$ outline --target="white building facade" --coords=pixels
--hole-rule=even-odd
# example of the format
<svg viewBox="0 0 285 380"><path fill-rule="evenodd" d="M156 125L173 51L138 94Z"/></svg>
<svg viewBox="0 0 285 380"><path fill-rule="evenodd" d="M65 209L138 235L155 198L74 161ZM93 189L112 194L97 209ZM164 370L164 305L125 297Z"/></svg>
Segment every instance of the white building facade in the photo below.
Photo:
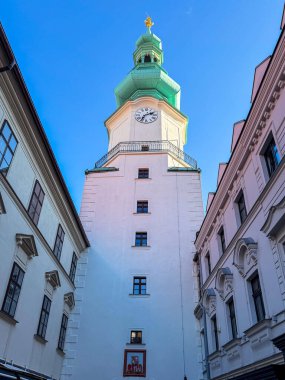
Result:
<svg viewBox="0 0 285 380"><path fill-rule="evenodd" d="M65 342L71 338L65 335L71 310L75 310L75 277L78 259L89 244L77 214L27 90L4 32L0 24L0 263L0 379L59 379L64 358Z"/></svg>
<svg viewBox="0 0 285 380"><path fill-rule="evenodd" d="M91 246L88 256L88 269L84 288L77 290L78 298L83 300L81 309L75 314L77 325L69 330L75 341L67 344L67 353L61 378L76 380L91 378L103 380L144 377L149 380L199 379L203 377L200 336L193 312L198 300L193 260L195 252L194 241L203 217L200 180L200 172L195 161L182 151L186 140L188 119L180 111L180 86L170 78L162 67L163 57L161 42L149 29L138 41L134 57L135 67L115 90L118 108L105 123L109 138L108 154L96 163L94 169L87 171L80 216Z"/></svg>
<svg viewBox="0 0 285 380"><path fill-rule="evenodd" d="M201 336L204 340L205 378L217 379L284 379L285 367L284 363L285 347L285 89L285 31L284 27L285 17L283 13L281 35L272 54L256 68L253 86L250 111L246 120L234 124L230 161L226 164L221 164L219 168L217 192L208 196L207 213L195 243L197 250L195 261L200 273L201 286L200 301L195 310L195 315L201 326Z"/></svg>

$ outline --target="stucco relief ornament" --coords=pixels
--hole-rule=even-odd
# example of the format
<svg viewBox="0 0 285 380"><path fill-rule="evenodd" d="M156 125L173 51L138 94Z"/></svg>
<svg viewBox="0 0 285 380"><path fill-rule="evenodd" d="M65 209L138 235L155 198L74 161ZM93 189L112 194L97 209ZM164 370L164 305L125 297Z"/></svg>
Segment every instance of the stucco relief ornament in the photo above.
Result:
<svg viewBox="0 0 285 380"><path fill-rule="evenodd" d="M230 293L232 293L233 289L233 275L229 268L220 268L217 273L216 279L216 283L215 287L223 301L224 300L225 300Z"/></svg>

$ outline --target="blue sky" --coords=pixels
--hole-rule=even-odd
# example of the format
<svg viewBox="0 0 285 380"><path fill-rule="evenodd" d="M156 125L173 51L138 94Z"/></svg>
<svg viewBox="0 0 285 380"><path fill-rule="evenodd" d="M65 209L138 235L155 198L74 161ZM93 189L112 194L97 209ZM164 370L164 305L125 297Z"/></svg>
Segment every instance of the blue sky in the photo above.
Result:
<svg viewBox="0 0 285 380"><path fill-rule="evenodd" d="M280 32L280 24L284 0L146 0L142 1L124 0L119 1L61 0L40 1L36 0L2 2L0 18L13 49L23 75L78 211L79 209L84 180L84 169L93 168L93 164L107 152L107 134L103 122L115 109L114 89L133 66L132 56L137 38L145 32L144 21L147 14L151 15L155 23L152 31L162 39L164 52L164 67L172 78L180 84L182 89L181 111L189 116L188 140L185 151L196 159L202 171L202 185L204 202L209 191L215 192L218 164L229 160L233 122L246 118L250 105L250 99L255 66L272 53Z"/></svg>

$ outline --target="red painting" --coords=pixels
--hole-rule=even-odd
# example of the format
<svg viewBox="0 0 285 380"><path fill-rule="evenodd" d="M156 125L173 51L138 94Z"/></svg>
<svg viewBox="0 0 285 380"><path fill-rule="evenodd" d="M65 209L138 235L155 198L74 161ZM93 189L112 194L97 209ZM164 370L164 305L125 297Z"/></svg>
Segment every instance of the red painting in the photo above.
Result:
<svg viewBox="0 0 285 380"><path fill-rule="evenodd" d="M125 350L124 357L124 369L123 376L144 377L146 376L146 351L144 350Z"/></svg>

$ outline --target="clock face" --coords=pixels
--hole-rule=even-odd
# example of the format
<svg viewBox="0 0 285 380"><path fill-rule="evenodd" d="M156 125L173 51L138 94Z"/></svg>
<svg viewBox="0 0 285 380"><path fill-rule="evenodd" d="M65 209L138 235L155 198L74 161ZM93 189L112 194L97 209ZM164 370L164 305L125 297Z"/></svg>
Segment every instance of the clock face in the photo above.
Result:
<svg viewBox="0 0 285 380"><path fill-rule="evenodd" d="M145 124L154 122L158 117L158 112L148 107L144 107L139 109L135 112L135 118L138 122L145 123Z"/></svg>

